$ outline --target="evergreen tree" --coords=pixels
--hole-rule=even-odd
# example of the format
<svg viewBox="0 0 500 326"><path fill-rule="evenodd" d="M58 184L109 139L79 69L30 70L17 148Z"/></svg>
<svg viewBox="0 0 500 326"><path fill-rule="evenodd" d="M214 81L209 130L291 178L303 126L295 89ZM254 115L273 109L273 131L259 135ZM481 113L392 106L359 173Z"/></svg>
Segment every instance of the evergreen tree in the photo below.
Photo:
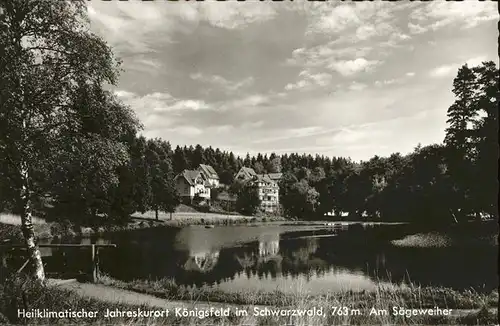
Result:
<svg viewBox="0 0 500 326"><path fill-rule="evenodd" d="M202 146L198 144L197 144L194 149L192 153L192 167L193 169L197 169L198 168L200 164L204 164L206 163L206 159L204 154L204 150Z"/></svg>

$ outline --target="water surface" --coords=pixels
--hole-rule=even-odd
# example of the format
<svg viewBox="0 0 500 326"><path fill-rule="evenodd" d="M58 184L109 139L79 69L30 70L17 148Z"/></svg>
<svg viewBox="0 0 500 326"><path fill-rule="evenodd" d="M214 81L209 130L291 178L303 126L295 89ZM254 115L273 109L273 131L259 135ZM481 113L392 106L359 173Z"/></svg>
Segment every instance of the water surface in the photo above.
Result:
<svg viewBox="0 0 500 326"><path fill-rule="evenodd" d="M101 270L113 277L126 280L168 277L185 286L211 286L225 291L258 290L319 293L344 290L371 290L378 284L400 283L410 280L416 284L443 286L462 290L472 288L481 292L488 292L499 286L496 271L497 245L471 245L434 248L397 247L391 241L416 232L409 225L366 225L356 224L339 228L320 226L230 226L208 229L201 226L193 226L180 229L164 229L138 230L112 235L98 239L81 239L85 242L116 243L118 248L101 248ZM55 270L65 261L67 270L89 268L85 261L89 258L88 250L65 249L66 256L61 260L60 250L46 250L45 255L59 258L51 264Z"/></svg>

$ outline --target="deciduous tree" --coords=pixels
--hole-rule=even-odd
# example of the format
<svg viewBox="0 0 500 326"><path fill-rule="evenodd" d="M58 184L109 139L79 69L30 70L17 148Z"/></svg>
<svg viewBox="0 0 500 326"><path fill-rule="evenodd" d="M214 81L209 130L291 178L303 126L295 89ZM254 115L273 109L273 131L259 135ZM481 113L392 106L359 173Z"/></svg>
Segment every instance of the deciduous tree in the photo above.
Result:
<svg viewBox="0 0 500 326"><path fill-rule="evenodd" d="M128 154L121 137L125 131L134 131L138 125L133 113L102 88L105 83L115 84L118 74L118 63L114 58L111 50L103 40L89 31L85 1L55 1L27 0L23 1L0 1L0 48L3 53L0 57L1 86L0 123L0 161L8 162L9 176L7 180L10 189L8 193L21 216L22 228L36 279L41 281L45 278L40 253L36 245L32 222L33 203L50 188L55 173L69 166L77 174L69 173L74 177L87 179L86 189L81 191L89 201L89 187L95 187L104 191L112 180L117 182L116 169L127 162ZM98 181L88 179L90 172L96 172ZM75 157L82 159L77 167L72 165L77 161ZM54 180L61 184L68 180ZM84 172L77 172L79 167L84 168Z"/></svg>

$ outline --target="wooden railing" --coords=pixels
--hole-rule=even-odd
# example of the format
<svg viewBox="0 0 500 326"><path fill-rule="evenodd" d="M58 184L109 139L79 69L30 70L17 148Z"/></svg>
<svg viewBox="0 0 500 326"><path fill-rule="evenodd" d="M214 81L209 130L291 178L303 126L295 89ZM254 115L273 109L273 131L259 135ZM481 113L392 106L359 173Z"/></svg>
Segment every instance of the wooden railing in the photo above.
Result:
<svg viewBox="0 0 500 326"><path fill-rule="evenodd" d="M37 246L40 248L75 248L90 247L91 249L92 277L92 281L95 282L98 280L99 275L98 271L99 253L99 248L104 247L111 247L116 248L116 244L66 244L41 244ZM0 246L0 250L2 258L2 266L6 268L7 267L5 251L14 249L27 250L26 245L18 244L4 244ZM26 267L29 262L29 257L24 263L17 271L18 274Z"/></svg>

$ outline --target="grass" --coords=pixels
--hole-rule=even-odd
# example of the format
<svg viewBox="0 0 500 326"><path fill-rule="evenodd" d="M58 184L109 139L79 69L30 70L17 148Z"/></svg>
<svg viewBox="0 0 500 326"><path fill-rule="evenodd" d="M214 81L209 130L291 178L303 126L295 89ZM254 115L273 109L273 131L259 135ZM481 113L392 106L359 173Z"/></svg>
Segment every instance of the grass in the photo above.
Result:
<svg viewBox="0 0 500 326"><path fill-rule="evenodd" d="M246 223L255 222L264 222L285 221L284 217L274 216L247 216L236 214L209 213L195 212L176 212L171 214L172 218L170 217L170 213L159 212L159 221L165 222L168 225L176 226L195 225L207 225L211 224L213 225ZM148 220L155 221L155 214L153 211L149 211L143 214L139 213L132 214L132 218L143 220Z"/></svg>
<svg viewBox="0 0 500 326"><path fill-rule="evenodd" d="M193 225L212 225L216 226L233 225L245 225L257 223L264 223L285 221L280 217L257 217L237 215L229 215L209 213L191 212L187 212L173 213L170 221L170 214L161 212L158 221L155 219L154 212L148 212L144 214L137 213L132 216L129 222L121 225L113 224L105 224L98 226L89 227L73 225L70 221L58 222L48 222L39 218L33 217L33 222L35 234L39 239L49 239L55 236L65 237L86 236L115 232L158 227L183 227ZM20 241L23 239L20 225L20 216L12 214L0 213L0 240L9 239L16 241Z"/></svg>
<svg viewBox="0 0 500 326"><path fill-rule="evenodd" d="M17 215L9 213L0 213L0 223L4 224L15 225L21 225L21 220L19 215ZM47 223L44 219L36 217L32 217L32 223L35 225L39 225Z"/></svg>
<svg viewBox="0 0 500 326"><path fill-rule="evenodd" d="M177 285L174 280L167 278L156 280L136 280L129 282L120 281L106 276L101 276L99 282L103 284L171 300L191 300L215 302L230 302L235 304L250 305L293 306L297 301L305 298L309 300L329 301L333 298L341 302L350 301L350 308L357 308L375 305L381 300L391 305L400 305L410 308L432 308L436 306L457 309L478 309L484 307L498 307L498 291L488 294L484 294L471 290L461 292L452 289L440 287L423 287L412 284L393 284L389 286L379 286L376 291L347 291L323 295L309 295L298 289L296 293L288 294L278 291L258 291L226 292L206 286L197 288Z"/></svg>
<svg viewBox="0 0 500 326"><path fill-rule="evenodd" d="M474 232L464 232L458 236L448 232L449 233L433 231L435 232L420 233L406 236L402 239L394 240L391 241L392 244L399 247L428 248L439 248L455 246L459 245L463 246L486 245L492 245L494 246L498 244L498 232L488 234L478 235Z"/></svg>
<svg viewBox="0 0 500 326"><path fill-rule="evenodd" d="M47 288L22 279L11 279L0 286L0 323L19 324L29 322L29 324L93 324L98 325L111 324L130 325L134 324L149 325L215 325L281 325L285 324L302 325L328 325L349 324L353 325L382 324L414 325L419 324L456 324L480 325L497 323L498 313L491 313L486 309L463 316L437 316L419 315L410 317L389 315L369 315L370 308L383 309L389 309L393 306L408 308L415 307L420 308L429 304L426 300L426 290L421 288L412 288L402 291L387 291L381 288L371 294L363 293L344 293L325 296L312 296L302 295L286 296L273 294L264 299L258 294L240 300L256 302L266 301L279 308L293 307L293 309L318 309L322 308L326 316L255 316L250 303L248 307L249 316L235 316L234 313L227 317L210 317L203 319L195 317L177 317L172 311L168 317L158 318L133 318L121 317L110 319L104 318L105 309L134 310L139 308L145 310L153 309L145 306L136 306L120 304L112 304L89 298L81 297L70 291L51 287ZM22 292L26 293L28 309L48 309L52 311L63 311L69 309L76 311L83 309L87 311L98 311L98 318L90 319L62 318L24 320L17 317L17 309L23 309L24 305ZM360 313L353 313L349 315L332 315L331 306L344 307L351 309L358 308ZM470 306L477 297L465 298L470 294L462 294L459 299L455 300L457 304L465 300L465 306ZM186 302L186 307L196 307L196 300L192 299ZM435 302L434 306L446 307ZM457 296L454 292L445 295ZM163 287L163 284L153 283L157 286Z"/></svg>

